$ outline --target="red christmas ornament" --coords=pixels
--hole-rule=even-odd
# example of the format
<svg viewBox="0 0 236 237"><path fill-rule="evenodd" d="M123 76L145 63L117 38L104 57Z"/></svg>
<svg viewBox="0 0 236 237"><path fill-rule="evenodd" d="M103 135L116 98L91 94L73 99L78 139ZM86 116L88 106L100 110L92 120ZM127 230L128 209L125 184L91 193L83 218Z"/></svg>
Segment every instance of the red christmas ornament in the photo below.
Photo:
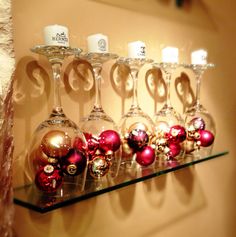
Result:
<svg viewBox="0 0 236 237"><path fill-rule="evenodd" d="M171 127L168 135L168 141L171 143L179 143L183 142L186 138L186 133L185 128L179 125L175 125Z"/></svg>
<svg viewBox="0 0 236 237"><path fill-rule="evenodd" d="M214 136L210 131L206 130L199 130L198 133L199 133L199 137L198 141L200 142L200 146L207 147L211 145L214 141Z"/></svg>
<svg viewBox="0 0 236 237"><path fill-rule="evenodd" d="M112 130L106 130L102 132L99 137L99 148L103 151L108 152L106 151L110 151L114 152L118 150L121 144L120 136L119 135L116 131Z"/></svg>
<svg viewBox="0 0 236 237"><path fill-rule="evenodd" d="M181 150L181 148L180 144L176 143L170 143L169 146L169 150L170 148L169 154L171 157L175 157L179 155Z"/></svg>
<svg viewBox="0 0 236 237"><path fill-rule="evenodd" d="M62 171L66 174L71 176L75 176L81 174L85 169L87 164L87 160L86 156L83 152L79 151L74 150L76 149L71 149L67 156L62 158L61 163Z"/></svg>
<svg viewBox="0 0 236 237"><path fill-rule="evenodd" d="M107 161L104 156L100 155L98 155L95 157L90 161L89 162L88 168L90 175L94 178L99 178L104 176L108 173L110 166L110 162Z"/></svg>
<svg viewBox="0 0 236 237"><path fill-rule="evenodd" d="M99 147L99 143L97 138L95 138L92 134L88 133L84 133L85 139L86 137L87 145L87 149L88 155L93 156Z"/></svg>
<svg viewBox="0 0 236 237"><path fill-rule="evenodd" d="M55 193L57 190L62 184L63 178L61 170L58 169L51 165L47 165L38 171L35 177L35 183L38 189L46 193Z"/></svg>
<svg viewBox="0 0 236 237"><path fill-rule="evenodd" d="M152 164L155 160L155 153L154 149L150 146L146 146L141 149L141 150L136 152L136 162L142 166L148 166Z"/></svg>
<svg viewBox="0 0 236 237"><path fill-rule="evenodd" d="M53 130L44 135L43 139L42 137L41 146L42 150L47 156L52 157L59 158L67 155L67 154L71 148L71 139L66 132L59 130Z"/></svg>
<svg viewBox="0 0 236 237"><path fill-rule="evenodd" d="M73 149L74 148L79 151L86 151L87 147L87 146L83 139L79 137L75 137L73 145Z"/></svg>
<svg viewBox="0 0 236 237"><path fill-rule="evenodd" d="M133 129L135 130L132 130L129 134L127 139L128 145L132 148L137 151L138 150L139 150L143 147L148 144L149 138L147 133L146 132L146 131L138 129Z"/></svg>

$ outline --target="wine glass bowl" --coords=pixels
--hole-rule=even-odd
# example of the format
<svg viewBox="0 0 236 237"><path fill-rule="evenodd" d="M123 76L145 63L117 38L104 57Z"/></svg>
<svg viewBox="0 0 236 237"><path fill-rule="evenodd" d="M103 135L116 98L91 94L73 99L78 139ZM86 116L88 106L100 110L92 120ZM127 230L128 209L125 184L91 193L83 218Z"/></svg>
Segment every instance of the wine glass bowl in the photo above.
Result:
<svg viewBox="0 0 236 237"><path fill-rule="evenodd" d="M150 63L154 60L142 58L128 58L120 57L117 62L119 64L128 66L130 69L130 74L133 81L133 94L132 103L130 108L127 113L123 115L121 119L119 124L119 128L122 140L122 150L121 154L122 158L122 164L126 169L137 170L137 169L152 165L155 161L155 152L151 146L150 147L150 142L154 134L155 127L153 122L149 116L140 108L138 100L138 92L137 88L138 78L138 74L142 66L147 63Z"/></svg>
<svg viewBox="0 0 236 237"><path fill-rule="evenodd" d="M84 136L75 123L65 116L61 103L60 91L61 69L64 58L82 51L79 49L73 49L69 47L41 45L30 49L35 53L43 55L47 57L52 67L54 87L53 94L53 107L48 119L39 124L32 137L29 148L27 161L28 165L27 171L32 180L40 192L44 194L58 196L62 197L70 194L76 191L83 191L84 187L85 175L87 168L87 156L86 152L87 148L87 144Z"/></svg>
<svg viewBox="0 0 236 237"><path fill-rule="evenodd" d="M173 73L180 64L174 63L154 63L153 66L154 68L158 68L162 70L164 76L164 80L166 84L166 100L164 105L161 110L156 113L153 120L154 120L156 131L156 135L153 139L152 143L155 147L157 156L160 160L165 161L174 161L178 160L182 158L184 154L183 143L186 138L186 132L184 126L184 121L181 115L175 110L171 104L170 95L170 87L171 77Z"/></svg>
<svg viewBox="0 0 236 237"><path fill-rule="evenodd" d="M188 108L184 113L185 117L185 125L187 133L187 139L185 143L185 147L186 153L191 153L195 156L200 158L200 157L208 155L211 153L213 146L216 130L214 119L210 113L203 106L200 101L200 95L201 79L204 72L206 70L214 67L214 64L204 64L200 65L196 64L185 64L185 68L192 70L194 73L196 81L196 98L195 102L192 107Z"/></svg>
<svg viewBox="0 0 236 237"><path fill-rule="evenodd" d="M95 185L95 189L101 189L104 181L103 177L109 176L114 177L118 174L120 155L119 156L120 142L121 144L117 126L111 117L106 114L102 107L101 98L101 74L103 63L118 57L116 54L108 53L92 53L85 53L77 56L81 59L88 61L92 66L95 83L95 100L93 108L89 115L81 119L79 124L81 129L84 133L88 144L88 154L89 158L88 169L87 181Z"/></svg>

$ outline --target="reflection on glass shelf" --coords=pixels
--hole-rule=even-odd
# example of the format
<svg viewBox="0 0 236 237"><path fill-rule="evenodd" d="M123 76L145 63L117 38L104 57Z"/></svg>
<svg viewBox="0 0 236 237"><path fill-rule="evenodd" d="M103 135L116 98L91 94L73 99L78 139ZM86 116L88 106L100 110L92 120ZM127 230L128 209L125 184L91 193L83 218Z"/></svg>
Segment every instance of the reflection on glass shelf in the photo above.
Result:
<svg viewBox="0 0 236 237"><path fill-rule="evenodd" d="M36 211L43 213L62 207L96 196L114 190L139 182L170 172L199 163L205 161L228 154L228 151L221 152L216 153L209 156L197 159L191 155L186 156L183 160L179 162L175 162L157 163L155 167L150 168L150 167L145 168L135 171L131 171L131 169L126 169L122 166L120 167L119 174L116 178L109 178L108 176L100 186L94 185L93 186L94 182L86 181L85 191L81 192L74 192L70 195L64 196L62 197L46 196L38 192L34 186L35 185L28 185L23 187L19 187L14 189L14 203Z"/></svg>

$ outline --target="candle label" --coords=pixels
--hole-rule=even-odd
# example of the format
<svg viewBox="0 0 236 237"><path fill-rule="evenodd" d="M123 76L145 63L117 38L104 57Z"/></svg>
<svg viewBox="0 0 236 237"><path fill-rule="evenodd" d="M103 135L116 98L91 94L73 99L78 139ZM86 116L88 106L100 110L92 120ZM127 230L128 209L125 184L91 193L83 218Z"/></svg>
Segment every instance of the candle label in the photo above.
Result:
<svg viewBox="0 0 236 237"><path fill-rule="evenodd" d="M62 44L68 43L68 39L65 33L66 32L61 32L63 33L57 33L56 36L52 36L52 41L56 41L57 43Z"/></svg>
<svg viewBox="0 0 236 237"><path fill-rule="evenodd" d="M140 49L139 56L141 56L145 57L146 51L146 47L145 46L141 46Z"/></svg>
<svg viewBox="0 0 236 237"><path fill-rule="evenodd" d="M98 49L101 51L106 51L107 45L105 39L100 39L98 42Z"/></svg>

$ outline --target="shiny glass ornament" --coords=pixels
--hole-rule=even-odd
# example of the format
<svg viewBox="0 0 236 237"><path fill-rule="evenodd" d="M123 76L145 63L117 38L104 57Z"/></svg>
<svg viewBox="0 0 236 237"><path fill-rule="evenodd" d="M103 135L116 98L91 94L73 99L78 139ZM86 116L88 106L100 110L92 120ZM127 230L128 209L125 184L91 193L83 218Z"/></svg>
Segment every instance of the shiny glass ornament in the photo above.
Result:
<svg viewBox="0 0 236 237"><path fill-rule="evenodd" d="M164 161L171 160L181 159L184 155L183 142L186 138L186 134L184 126L184 121L182 117L173 107L171 103L170 94L170 88L171 78L173 73L180 64L174 63L154 63L153 66L155 68L159 68L163 72L166 85L166 100L164 105L161 110L156 113L153 119L156 127L156 136L152 139L152 143L155 147L157 156Z"/></svg>
<svg viewBox="0 0 236 237"><path fill-rule="evenodd" d="M77 191L83 191L87 166L87 156L86 152L87 148L87 144L84 135L73 121L66 117L61 104L60 91L61 68L63 60L66 56L73 55L81 51L78 49L73 49L69 47L57 46L36 46L30 50L36 53L46 56L51 64L53 76L53 85L54 89L53 94L53 107L48 119L40 123L33 134L28 153L28 158L27 175L36 186L40 192L46 193L48 195L50 194L63 197ZM53 175L58 176L57 180Z"/></svg>
<svg viewBox="0 0 236 237"><path fill-rule="evenodd" d="M200 97L201 81L203 73L208 69L214 67L214 64L204 64L200 65L196 64L189 64L185 66L184 64L185 68L192 70L194 72L196 83L196 97L195 102L192 107L188 108L184 113L185 121L185 126L187 134L187 139L185 143L185 147L186 153L190 153L197 157L203 157L211 154L214 142L216 131L215 122L212 116L205 107L201 104Z"/></svg>
<svg viewBox="0 0 236 237"><path fill-rule="evenodd" d="M130 68L130 74L133 81L133 92L132 103L130 108L127 113L123 115L120 121L119 125L120 129L120 133L122 137L122 165L127 169L136 170L140 168L152 165L155 161L155 153L153 149L150 145L150 141L154 135L155 126L151 118L140 108L138 100L138 75L140 70L145 63L150 63L153 61L151 59L131 58L119 58L118 61L119 64L124 64Z"/></svg>
<svg viewBox="0 0 236 237"><path fill-rule="evenodd" d="M84 132L88 145L88 149L89 161L88 166L87 185L94 186L95 189L99 189L103 187L103 183L107 182L109 177L113 178L117 176L119 168L120 162L120 156L119 151L121 142L120 137L117 126L111 117L106 114L102 106L101 97L101 73L103 64L108 61L119 57L115 54L109 53L94 53L90 52L92 53L87 53L78 55L78 58L88 61L92 67L95 83L95 100L93 108L89 115L81 119L80 124L80 129Z"/></svg>

